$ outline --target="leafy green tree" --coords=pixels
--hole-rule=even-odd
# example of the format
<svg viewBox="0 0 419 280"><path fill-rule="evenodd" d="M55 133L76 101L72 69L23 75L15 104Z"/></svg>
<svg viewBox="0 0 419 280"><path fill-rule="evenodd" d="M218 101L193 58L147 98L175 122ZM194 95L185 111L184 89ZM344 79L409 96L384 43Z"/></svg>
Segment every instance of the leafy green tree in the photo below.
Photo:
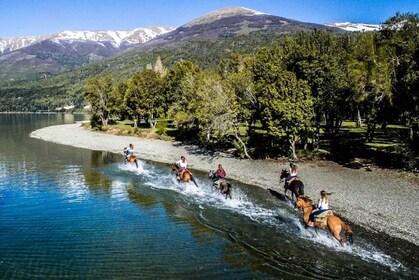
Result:
<svg viewBox="0 0 419 280"><path fill-rule="evenodd" d="M392 88L391 83L392 77L391 72L391 68L384 51L376 42L376 33L364 33L357 36L354 47L353 56L349 63L349 75L353 83L353 87L355 91L354 99L358 107L363 107L367 125L367 130L366 141L372 141L374 132L376 125L385 120L386 114L386 109L391 106L392 98Z"/></svg>
<svg viewBox="0 0 419 280"><path fill-rule="evenodd" d="M124 99L128 86L128 81L126 80L120 80L120 81L114 84L111 94L112 97L110 106L111 108L111 112L109 112L113 115L118 115L119 119L123 119L125 118L127 114L127 110L126 105Z"/></svg>
<svg viewBox="0 0 419 280"><path fill-rule="evenodd" d="M167 73L164 79L164 87L165 109L166 113L171 108L172 111L178 108L184 108L189 100L187 99L193 98L193 94L191 95L188 91L194 78L201 72L201 69L199 68L190 61L186 60L182 60L182 61L173 66Z"/></svg>
<svg viewBox="0 0 419 280"><path fill-rule="evenodd" d="M257 99L262 123L267 130L269 134L279 140L285 135L289 141L293 159L297 158L295 144L298 138L304 137L310 129L313 116L313 102L307 82L298 79L294 73L286 70L283 54L280 49L275 47L269 50L265 49L261 49L256 56L254 71L255 94Z"/></svg>
<svg viewBox="0 0 419 280"><path fill-rule="evenodd" d="M109 118L111 114L113 101L112 95L113 83L111 75L103 75L88 79L86 83L84 92L84 96L91 106L92 110L92 114L94 118L99 118L102 126L107 126Z"/></svg>
<svg viewBox="0 0 419 280"><path fill-rule="evenodd" d="M281 45L284 52L287 69L295 73L298 79L302 79L307 81L310 87L314 104L313 104L315 116L314 121L317 136L319 135L321 126L325 121L325 129L327 133L336 134L339 130L344 118L348 116L348 111L349 107L347 101L351 94L351 91L348 77L346 73L346 55L344 47L347 38L316 30L313 34L301 33L295 38L287 37Z"/></svg>
<svg viewBox="0 0 419 280"><path fill-rule="evenodd" d="M157 118L163 113L164 104L163 91L163 82L159 74L152 70L148 69L141 72L134 74L129 81L125 97L125 102L130 115L136 118L142 117L149 123L150 127L154 128L157 122Z"/></svg>

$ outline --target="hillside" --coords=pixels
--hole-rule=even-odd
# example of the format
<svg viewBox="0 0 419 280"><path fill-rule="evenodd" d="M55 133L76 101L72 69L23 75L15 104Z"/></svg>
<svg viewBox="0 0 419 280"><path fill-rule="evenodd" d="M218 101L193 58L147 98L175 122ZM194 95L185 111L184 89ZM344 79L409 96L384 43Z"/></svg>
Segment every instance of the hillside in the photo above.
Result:
<svg viewBox="0 0 419 280"><path fill-rule="evenodd" d="M243 53L253 53L262 46L269 46L281 40L285 34L296 34L300 32L311 32L315 30L322 30L341 33L346 32L341 29L318 24L301 22L276 16L265 14L244 8L234 7L229 7L208 14L198 18L172 31L161 35L145 43L104 59L90 63L98 57L91 55L92 51L81 51L74 55L70 52L54 52L61 54L45 60L52 63L43 64L44 68L35 65L46 50L38 44L26 48L20 53L12 52L5 56L16 56L15 62L19 67L19 62L23 63L27 59L32 59L33 67L37 71L22 72L11 81L6 79L4 75L11 73L11 67L5 71L0 71L0 85L4 84L0 94L0 100L7 101L0 110L24 110L26 100L43 100L30 107L44 110L48 107L61 107L60 102L75 104L79 108L83 106L83 100L81 92L86 78L103 73L111 73L115 79L130 77L134 73L144 69L147 64L152 63L160 56L165 67L170 67L182 59L189 59L202 68L209 68L217 66L220 59L235 51ZM57 68L56 60L60 62L58 66L64 63L71 66L63 70L83 64L87 65L72 70L68 70L56 75L51 74L64 69ZM108 47L94 50L97 56L104 57L112 52L111 45L102 44ZM47 106L52 100L45 98L46 92L51 96L62 95L64 91L67 98L54 100L54 104ZM17 95L21 98L11 105L8 100ZM43 43L48 46L58 48L59 46ZM95 47L84 45L87 49ZM26 89L23 97L22 89Z"/></svg>
<svg viewBox="0 0 419 280"><path fill-rule="evenodd" d="M0 84L10 80L14 81L22 79L35 79L60 72L64 70L71 69L112 56L131 47L142 44L158 36L174 29L173 27L165 26L153 26L155 27L139 28L130 30L116 31L66 31L58 33L35 37L35 36L4 39L0 39Z"/></svg>

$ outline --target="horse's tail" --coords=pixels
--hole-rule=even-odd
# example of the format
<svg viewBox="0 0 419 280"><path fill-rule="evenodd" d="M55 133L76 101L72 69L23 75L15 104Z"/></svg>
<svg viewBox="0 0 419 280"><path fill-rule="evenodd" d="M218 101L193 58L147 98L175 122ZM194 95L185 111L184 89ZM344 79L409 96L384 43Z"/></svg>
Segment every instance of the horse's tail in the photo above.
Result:
<svg viewBox="0 0 419 280"><path fill-rule="evenodd" d="M194 183L197 188L198 186L198 185L194 177L190 172L189 175L190 173L190 178L193 183Z"/></svg>
<svg viewBox="0 0 419 280"><path fill-rule="evenodd" d="M353 232L350 226L349 225L342 221L341 224L342 227L345 231L346 238L350 244L353 244Z"/></svg>
<svg viewBox="0 0 419 280"><path fill-rule="evenodd" d="M231 190L232 192L232 187L230 183L228 181L226 184L226 188L227 188L225 192L226 198L227 200L227 197L231 197L229 198L232 199Z"/></svg>

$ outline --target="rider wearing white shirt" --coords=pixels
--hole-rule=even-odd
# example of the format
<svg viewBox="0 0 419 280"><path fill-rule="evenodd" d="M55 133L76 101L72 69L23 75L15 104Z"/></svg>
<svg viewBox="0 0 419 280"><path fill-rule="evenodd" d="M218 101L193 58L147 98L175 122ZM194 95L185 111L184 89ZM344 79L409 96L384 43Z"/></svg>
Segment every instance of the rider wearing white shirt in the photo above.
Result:
<svg viewBox="0 0 419 280"><path fill-rule="evenodd" d="M329 202L328 198L321 197L319 200L317 205L318 205L319 210L329 210Z"/></svg>
<svg viewBox="0 0 419 280"><path fill-rule="evenodd" d="M175 163L178 167L178 177L180 178L185 170L187 169L187 164L186 160L184 156L181 156L181 159Z"/></svg>
<svg viewBox="0 0 419 280"><path fill-rule="evenodd" d="M326 191L323 190L320 192L321 196L317 204L318 210L314 211L310 214L309 219L310 222L314 222L317 215L329 210L329 199L328 195L331 195L326 192Z"/></svg>

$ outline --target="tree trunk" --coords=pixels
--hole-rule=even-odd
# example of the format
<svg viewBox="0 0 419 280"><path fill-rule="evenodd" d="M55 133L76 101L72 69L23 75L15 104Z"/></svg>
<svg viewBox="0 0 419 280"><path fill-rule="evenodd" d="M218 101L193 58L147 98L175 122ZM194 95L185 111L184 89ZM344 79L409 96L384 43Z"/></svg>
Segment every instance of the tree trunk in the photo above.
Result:
<svg viewBox="0 0 419 280"><path fill-rule="evenodd" d="M295 144L295 137L293 136L289 138L291 153L292 151L292 159L295 160L297 159Z"/></svg>
<svg viewBox="0 0 419 280"><path fill-rule="evenodd" d="M243 148L243 150L245 154L248 159L252 160L252 159L249 154L248 154L246 145L239 136L236 130L233 135L232 133L231 135L232 135L237 139L242 146Z"/></svg>
<svg viewBox="0 0 419 280"><path fill-rule="evenodd" d="M155 128L157 123L157 120L152 114L148 119L149 124L150 128Z"/></svg>
<svg viewBox="0 0 419 280"><path fill-rule="evenodd" d="M368 123L367 127L366 140L368 142L372 142L374 135L376 123L375 121L371 123Z"/></svg>
<svg viewBox="0 0 419 280"><path fill-rule="evenodd" d="M358 107L357 108L357 112L356 127L358 128L362 127L362 121L360 111Z"/></svg>

